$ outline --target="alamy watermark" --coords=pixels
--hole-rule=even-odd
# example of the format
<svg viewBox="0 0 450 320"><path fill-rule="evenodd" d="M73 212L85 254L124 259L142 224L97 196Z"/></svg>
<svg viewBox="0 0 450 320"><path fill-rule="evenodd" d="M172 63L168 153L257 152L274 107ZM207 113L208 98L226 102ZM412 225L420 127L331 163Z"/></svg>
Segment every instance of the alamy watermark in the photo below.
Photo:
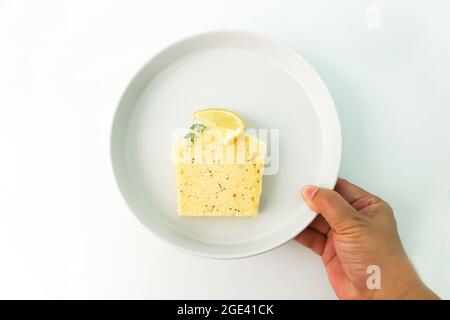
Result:
<svg viewBox="0 0 450 320"><path fill-rule="evenodd" d="M279 169L280 145L280 129L252 129L247 129L245 133L235 137L232 131L228 130L203 130L198 134L194 131L186 132L186 129L176 129L172 135L172 160L176 163L207 164L233 164L256 163L264 163L263 175L273 175L277 173ZM231 138L232 140L226 141Z"/></svg>
<svg viewBox="0 0 450 320"><path fill-rule="evenodd" d="M366 281L366 285L369 290L381 289L381 268L377 265L369 265L366 270L366 273L370 275L369 276Z"/></svg>
<svg viewBox="0 0 450 320"><path fill-rule="evenodd" d="M366 19L365 24L368 29L373 30L379 30L382 28L381 13L381 7L378 5L374 4L368 6L366 12Z"/></svg>

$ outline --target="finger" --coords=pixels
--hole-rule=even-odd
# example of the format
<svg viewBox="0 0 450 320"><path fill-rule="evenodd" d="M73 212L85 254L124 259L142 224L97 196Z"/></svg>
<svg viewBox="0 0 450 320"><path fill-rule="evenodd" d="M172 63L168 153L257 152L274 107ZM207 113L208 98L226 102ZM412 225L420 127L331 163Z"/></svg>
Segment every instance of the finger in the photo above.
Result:
<svg viewBox="0 0 450 320"><path fill-rule="evenodd" d="M329 225L323 217L324 216L318 215L309 226L309 228L321 233L326 236L329 230L330 230L330 226Z"/></svg>
<svg viewBox="0 0 450 320"><path fill-rule="evenodd" d="M327 265L330 260L335 256L336 256L336 251L334 245L334 234L332 233L330 233L323 251L322 255L322 259L325 265Z"/></svg>
<svg viewBox="0 0 450 320"><path fill-rule="evenodd" d="M342 196L345 200L351 204L352 204L356 201L363 198L373 197L373 195L361 188L349 182L344 179L339 178L337 182L334 190Z"/></svg>
<svg viewBox="0 0 450 320"><path fill-rule="evenodd" d="M325 247L326 241L326 237L322 234L316 231L309 228L303 230L300 234L296 236L295 240L302 244L304 246L310 249L317 254L321 256Z"/></svg>
<svg viewBox="0 0 450 320"><path fill-rule="evenodd" d="M356 211L342 196L335 191L314 186L305 186L302 190L302 195L307 204L314 212L319 213L323 216L330 226L331 228L336 229L339 225L350 221L355 217Z"/></svg>
<svg viewBox="0 0 450 320"><path fill-rule="evenodd" d="M352 206L358 211L362 210L380 202L381 201L379 198L372 196L365 196L363 197L358 199L353 202L352 201Z"/></svg>
<svg viewBox="0 0 450 320"><path fill-rule="evenodd" d="M359 187L343 179L339 179L336 185L335 190L343 196L352 206L354 208L359 212L361 212L365 209L370 207L375 204L382 202L383 201L379 198Z"/></svg>

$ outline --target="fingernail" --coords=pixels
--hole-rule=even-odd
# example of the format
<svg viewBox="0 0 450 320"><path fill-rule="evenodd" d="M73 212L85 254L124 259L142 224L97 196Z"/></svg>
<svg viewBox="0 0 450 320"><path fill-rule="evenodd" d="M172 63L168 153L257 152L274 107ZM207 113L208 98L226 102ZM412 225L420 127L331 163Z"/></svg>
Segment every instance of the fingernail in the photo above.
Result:
<svg viewBox="0 0 450 320"><path fill-rule="evenodd" d="M315 195L318 192L319 188L315 186L307 185L302 188L302 194L305 199L311 200Z"/></svg>

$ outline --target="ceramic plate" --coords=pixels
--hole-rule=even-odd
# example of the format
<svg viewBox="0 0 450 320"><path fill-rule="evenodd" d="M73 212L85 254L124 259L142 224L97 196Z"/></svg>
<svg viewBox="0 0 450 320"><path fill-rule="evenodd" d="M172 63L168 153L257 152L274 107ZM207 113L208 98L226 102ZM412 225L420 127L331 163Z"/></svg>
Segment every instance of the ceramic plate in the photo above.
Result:
<svg viewBox="0 0 450 320"><path fill-rule="evenodd" d="M341 146L340 126L333 101L320 77L306 61L292 50L264 36L241 32L216 32L193 36L178 42L160 52L145 65L132 80L122 97L116 112L112 129L111 152L114 173L121 192L131 210L146 227L164 240L197 255L219 258L235 258L255 255L272 249L291 239L306 227L315 217L298 194L302 185L311 184L332 188L336 181L340 162ZM261 135L268 145L268 151L259 216L255 218L203 217L181 217L177 215L175 169L171 157L171 146L174 132L191 124L193 111L208 107L227 108L239 113L246 121L247 127Z"/></svg>

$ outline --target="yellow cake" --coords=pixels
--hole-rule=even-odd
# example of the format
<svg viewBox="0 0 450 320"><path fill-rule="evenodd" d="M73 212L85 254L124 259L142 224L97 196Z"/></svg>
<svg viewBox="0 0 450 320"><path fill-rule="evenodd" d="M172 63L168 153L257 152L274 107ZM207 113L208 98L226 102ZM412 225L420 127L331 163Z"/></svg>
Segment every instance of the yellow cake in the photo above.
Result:
<svg viewBox="0 0 450 320"><path fill-rule="evenodd" d="M205 128L193 139L181 139L175 143L173 149L176 168L176 175L178 210L178 214L182 216L238 216L243 217L254 216L258 215L263 176L265 149L264 143L256 138L242 133L230 139L225 139L222 131L215 128Z"/></svg>

